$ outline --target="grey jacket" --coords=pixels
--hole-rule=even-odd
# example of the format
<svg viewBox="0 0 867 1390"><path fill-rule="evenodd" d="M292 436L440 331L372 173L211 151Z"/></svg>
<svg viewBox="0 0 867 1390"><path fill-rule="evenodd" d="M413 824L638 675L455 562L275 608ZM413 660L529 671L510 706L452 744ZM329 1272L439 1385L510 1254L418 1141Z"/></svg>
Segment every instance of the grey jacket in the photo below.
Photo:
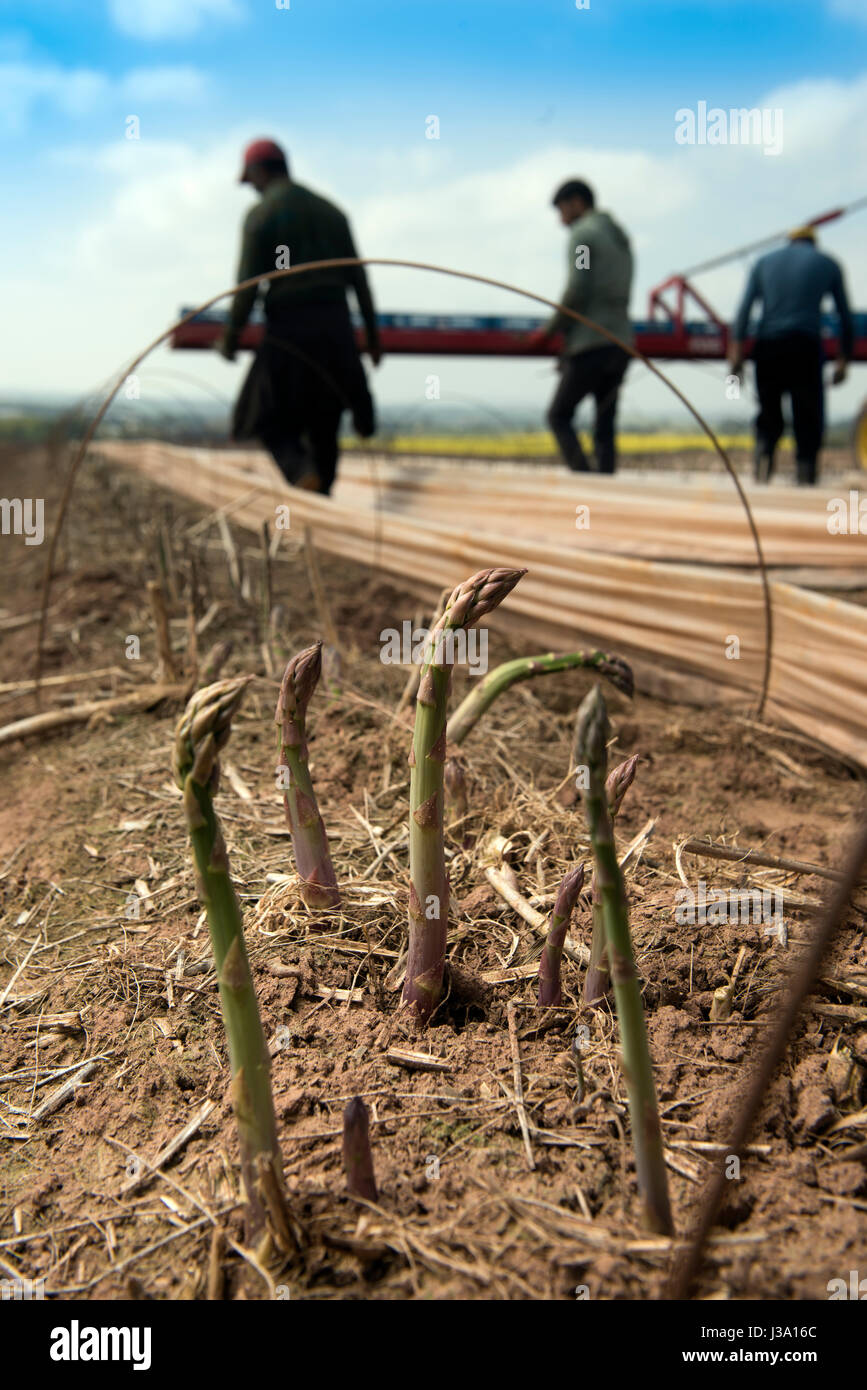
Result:
<svg viewBox="0 0 867 1390"><path fill-rule="evenodd" d="M629 311L629 303L633 272L633 258L628 236L608 213L594 208L589 210L569 226L568 241L568 279L560 300L563 305L582 313L629 344L634 340ZM564 355L570 356L592 349L610 345L610 340L588 327L557 312L549 323L549 331L565 333Z"/></svg>

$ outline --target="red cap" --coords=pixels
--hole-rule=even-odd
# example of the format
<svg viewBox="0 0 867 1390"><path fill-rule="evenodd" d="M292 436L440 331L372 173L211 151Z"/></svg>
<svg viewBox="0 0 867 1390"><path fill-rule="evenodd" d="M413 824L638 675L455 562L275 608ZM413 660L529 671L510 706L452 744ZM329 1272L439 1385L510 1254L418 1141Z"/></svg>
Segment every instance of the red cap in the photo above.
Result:
<svg viewBox="0 0 867 1390"><path fill-rule="evenodd" d="M260 139L249 143L244 152L242 173L239 180L242 184L248 181L248 169L253 164L268 161L286 161L284 152L277 143L269 139Z"/></svg>

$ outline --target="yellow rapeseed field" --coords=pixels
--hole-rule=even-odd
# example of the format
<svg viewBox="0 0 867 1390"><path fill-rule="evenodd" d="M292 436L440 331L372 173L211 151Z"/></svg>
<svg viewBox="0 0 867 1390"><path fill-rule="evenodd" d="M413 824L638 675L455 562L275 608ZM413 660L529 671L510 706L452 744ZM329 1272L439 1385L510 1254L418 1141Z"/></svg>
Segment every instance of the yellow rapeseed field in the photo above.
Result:
<svg viewBox="0 0 867 1390"><path fill-rule="evenodd" d="M377 440L364 446L396 454L499 458L556 458L557 452L552 436L545 431L489 434L398 435ZM712 449L708 438L702 434L626 432L618 435L618 451L625 455L668 454ZM745 433L718 436L725 449L753 449L752 437ZM592 439L582 434L582 442L587 452L592 452ZM359 447L355 441L346 440L345 448Z"/></svg>

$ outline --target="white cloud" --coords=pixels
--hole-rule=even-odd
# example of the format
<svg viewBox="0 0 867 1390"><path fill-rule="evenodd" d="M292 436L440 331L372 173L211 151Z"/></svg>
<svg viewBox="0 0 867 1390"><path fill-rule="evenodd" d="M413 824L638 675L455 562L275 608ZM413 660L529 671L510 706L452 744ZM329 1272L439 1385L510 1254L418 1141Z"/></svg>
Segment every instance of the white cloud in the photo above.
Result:
<svg viewBox="0 0 867 1390"><path fill-rule="evenodd" d="M831 80L810 80L781 87L769 93L763 100L762 105L783 111L783 151L797 159L824 153L835 170L839 167L839 157L843 153L854 169L863 168L867 154L867 74L848 83ZM864 12L867 19L867 0L859 0L864 6Z"/></svg>
<svg viewBox="0 0 867 1390"><path fill-rule="evenodd" d="M867 26L867 6L863 0L830 0L830 13L836 17L845 20L849 20Z"/></svg>
<svg viewBox="0 0 867 1390"><path fill-rule="evenodd" d="M638 258L632 315L644 318L648 290L669 274L857 197L852 170L866 163L867 81L803 83L756 97L756 104L785 108L784 152L772 159L746 146L678 146L672 134L671 147L598 149L561 143L512 160L492 148L485 166L476 151L472 161L456 146L435 153L414 144L379 151L373 167L337 137L329 141L313 126L295 129L291 161L300 181L335 199L350 215L362 255L425 260L506 280L554 299L565 277L564 234L549 203L555 186L570 175L584 176L632 237ZM31 206L33 234L0 246L0 295L7 334L18 346L0 388L33 387L46 379L77 389L104 378L172 320L180 305L200 302L232 282L241 220L252 196L236 183L240 150L253 131L269 129L268 113L257 112L239 129L226 129L208 145L151 140L117 141L101 150L60 148L55 155L81 165L81 193L74 206L54 210L42 224ZM382 268L371 272L379 308L543 314L533 302L460 280ZM465 361L444 364L443 395L463 393L490 401L545 399L555 379L540 363ZM863 255L865 211L821 230L820 242L844 263L855 308L867 308L867 263ZM733 414L722 393L723 364L675 365L672 373L702 409ZM695 285L724 318L733 314L749 263L748 257L697 279ZM421 394L431 359L390 360L376 379L386 400ZM166 354L159 371L193 374L232 392L239 373L206 354ZM631 368L624 409L661 412L672 409L668 397L644 368ZM854 369L848 387L828 394L831 412L850 410L865 393L864 370ZM31 332L42 303L51 304L52 340ZM66 229L62 264L54 249L58 212ZM746 392L740 406L746 423L754 406Z"/></svg>
<svg viewBox="0 0 867 1390"><path fill-rule="evenodd" d="M23 62L0 63L0 121L10 127L16 127L25 123L34 107L44 99L65 115L78 116L93 108L109 89L110 83L102 73L84 69L75 70L63 69L53 64L35 64Z"/></svg>
<svg viewBox="0 0 867 1390"><path fill-rule="evenodd" d="M631 150L606 152L565 145L540 151L511 164L481 173L468 173L415 186L411 196L401 192L362 197L352 211L365 254L408 257L475 272L551 296L559 291L565 271L562 230L550 202L554 189L573 173L584 177L596 188L599 204L623 222L637 242L653 233L646 225L671 214L690 200L689 180L667 158ZM402 301L415 297L433 309L444 296L464 309L495 294L502 309L520 314L546 312L528 301L454 280L448 283L422 280L417 272L381 272L392 284L399 273ZM647 187L666 187L666 204L649 202ZM641 227L641 237L635 237L635 226Z"/></svg>
<svg viewBox="0 0 867 1390"><path fill-rule="evenodd" d="M181 38L194 34L210 22L231 22L242 18L243 11L237 0L109 0L109 14L116 27L131 37L148 40Z"/></svg>
<svg viewBox="0 0 867 1390"><path fill-rule="evenodd" d="M112 99L182 103L201 100L206 90L206 79L198 70L190 66L137 68L116 79L110 79L105 73L89 69L68 69L52 63L9 62L0 64L0 124L12 129L23 127L42 105L72 118L84 117Z"/></svg>
<svg viewBox="0 0 867 1390"><path fill-rule="evenodd" d="M207 79L201 71L191 66L144 67L129 71L119 84L119 90L127 100L186 103L201 101L207 90Z"/></svg>
<svg viewBox="0 0 867 1390"><path fill-rule="evenodd" d="M239 194L236 169L237 157L233 143L231 154L221 145L204 153L180 142L120 141L97 154L98 165L118 178L113 195L103 204L102 213L81 227L69 246L72 262L86 279L96 277L115 294L121 292L140 314L147 310L149 321L169 322L181 299L203 297L231 280L236 258L238 228L248 199Z"/></svg>

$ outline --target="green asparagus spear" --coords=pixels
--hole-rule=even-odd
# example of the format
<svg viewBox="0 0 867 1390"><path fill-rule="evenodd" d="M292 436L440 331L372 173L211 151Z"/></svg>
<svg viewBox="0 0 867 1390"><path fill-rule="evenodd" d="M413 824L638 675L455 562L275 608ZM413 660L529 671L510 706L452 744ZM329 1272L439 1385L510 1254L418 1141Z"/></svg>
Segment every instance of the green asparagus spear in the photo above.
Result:
<svg viewBox="0 0 867 1390"><path fill-rule="evenodd" d="M610 986L610 973L607 966L604 925L602 918L597 876L594 870L590 891L593 928L590 960L585 977L584 1002L591 1006L605 998ZM634 778L639 758L637 753L615 768L608 776L605 790L609 814L613 823L621 806L626 793Z"/></svg>
<svg viewBox="0 0 867 1390"><path fill-rule="evenodd" d="M307 709L321 673L322 643L318 642L291 659L284 671L275 719L280 728L280 759L278 777L284 790L284 807L291 835L303 900L311 908L336 907L340 905L340 895L323 824L309 771L306 732Z"/></svg>
<svg viewBox="0 0 867 1390"><path fill-rule="evenodd" d="M610 730L604 698L598 685L585 697L579 712L579 761L588 768L588 787L583 793L596 867L603 920L621 1037L623 1070L628 1096L639 1189L647 1225L659 1234L672 1235L673 1231L657 1102L639 982L635 967L629 928L627 898L622 872L618 863L605 784L606 747Z"/></svg>
<svg viewBox="0 0 867 1390"><path fill-rule="evenodd" d="M448 911L448 883L445 867L443 824L444 800L443 772L445 757L447 703L451 676L453 633L469 628L500 604L527 571L501 568L485 569L455 588L430 635L418 689L413 744L410 756L410 856L409 951L402 1001L415 1009L421 1021L426 1022L435 1010L443 993Z"/></svg>
<svg viewBox="0 0 867 1390"><path fill-rule="evenodd" d="M608 677L618 690L631 697L634 692L634 682L631 669L622 658L598 651L561 654L549 653L516 659L502 664L489 673L464 699L448 721L447 739L450 744L460 744L497 697L514 684L540 675L556 673L577 668L590 668Z"/></svg>
<svg viewBox="0 0 867 1390"><path fill-rule="evenodd" d="M562 998L561 981L561 964L566 935L570 919L583 885L584 877L584 865L579 865L567 873L560 884L549 919L547 935L540 962L538 976L538 1005L559 1006Z"/></svg>
<svg viewBox="0 0 867 1390"><path fill-rule="evenodd" d="M264 1236L270 1218L271 1233L283 1249L289 1249L291 1238L270 1081L270 1061L257 1003L243 934L242 915L231 878L224 837L212 803L219 782L219 754L229 739L232 721L249 680L242 678L217 682L194 693L178 724L174 749L174 777L181 791L195 860L199 895L207 913L232 1073L232 1097L240 1143L242 1170L247 1200L247 1235L250 1242Z"/></svg>

